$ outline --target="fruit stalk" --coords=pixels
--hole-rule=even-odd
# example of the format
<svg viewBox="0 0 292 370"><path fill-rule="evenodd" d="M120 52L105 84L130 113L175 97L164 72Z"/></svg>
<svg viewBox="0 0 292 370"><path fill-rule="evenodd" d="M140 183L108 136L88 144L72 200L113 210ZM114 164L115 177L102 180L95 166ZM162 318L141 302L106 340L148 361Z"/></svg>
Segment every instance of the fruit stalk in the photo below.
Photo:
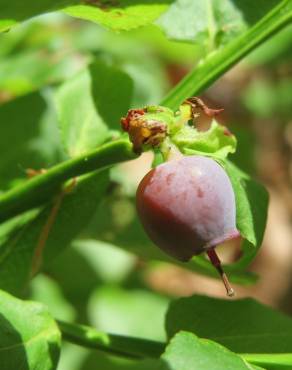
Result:
<svg viewBox="0 0 292 370"><path fill-rule="evenodd" d="M224 271L222 267L221 262L214 248L211 249L206 252L213 266L216 268L220 275L224 285L226 289L227 295L230 297L232 297L236 294L231 286L227 276Z"/></svg>

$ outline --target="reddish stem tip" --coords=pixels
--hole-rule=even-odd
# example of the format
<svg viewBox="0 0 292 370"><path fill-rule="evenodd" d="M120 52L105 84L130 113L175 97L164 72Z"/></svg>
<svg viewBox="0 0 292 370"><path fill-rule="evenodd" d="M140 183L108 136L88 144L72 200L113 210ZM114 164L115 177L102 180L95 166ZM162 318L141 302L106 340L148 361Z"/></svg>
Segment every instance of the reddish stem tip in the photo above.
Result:
<svg viewBox="0 0 292 370"><path fill-rule="evenodd" d="M220 275L226 290L227 294L230 297L232 297L236 294L231 286L227 276L223 270L220 259L219 258L215 250L216 249L211 249L207 251L207 254L213 266L216 268Z"/></svg>

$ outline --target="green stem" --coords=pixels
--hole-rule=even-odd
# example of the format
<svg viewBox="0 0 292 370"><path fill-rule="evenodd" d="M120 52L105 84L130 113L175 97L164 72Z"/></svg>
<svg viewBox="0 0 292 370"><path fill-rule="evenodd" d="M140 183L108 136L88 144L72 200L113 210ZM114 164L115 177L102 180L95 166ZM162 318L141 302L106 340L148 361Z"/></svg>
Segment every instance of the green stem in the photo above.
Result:
<svg viewBox="0 0 292 370"><path fill-rule="evenodd" d="M125 161L135 158L135 155L132 150L132 146L128 140L119 140L105 144L94 150L86 153L80 156L61 163L49 169L46 173L38 175L27 181L23 184L14 188L0 196L0 221L3 221L29 209L39 206L59 191L62 183L71 178L75 177Z"/></svg>
<svg viewBox="0 0 292 370"><path fill-rule="evenodd" d="M213 50L214 51L216 44L216 39L215 41L216 35L216 25L214 17L213 6L212 0L207 0L206 3L208 18L208 34L209 42L208 47L210 54Z"/></svg>
<svg viewBox="0 0 292 370"><path fill-rule="evenodd" d="M258 46L275 34L292 21L292 4L291 0L284 0L257 23L242 35L238 37L221 49L207 57L204 62L197 66L174 87L161 103L161 105L166 106L174 110L186 99L191 96L199 94L208 87L228 70Z"/></svg>
<svg viewBox="0 0 292 370"><path fill-rule="evenodd" d="M139 338L129 337L106 333L87 326L69 323L57 320L58 325L62 333L63 339L78 345L110 353L119 356L137 358L159 358L165 350L167 344L165 343ZM282 365L288 369L292 366L292 353L262 354L256 354L239 354L244 360L250 363L261 366L278 365Z"/></svg>
<svg viewBox="0 0 292 370"><path fill-rule="evenodd" d="M130 337L105 333L90 327L58 321L57 322L62 333L63 339L82 346L99 350L126 357L141 358L159 358L165 348L165 344L163 343L145 339Z"/></svg>
<svg viewBox="0 0 292 370"><path fill-rule="evenodd" d="M282 367L287 369L287 370L292 368L292 353L278 353L274 354L240 354L241 357L245 360L253 364L261 366L277 365L279 368L282 364Z"/></svg>

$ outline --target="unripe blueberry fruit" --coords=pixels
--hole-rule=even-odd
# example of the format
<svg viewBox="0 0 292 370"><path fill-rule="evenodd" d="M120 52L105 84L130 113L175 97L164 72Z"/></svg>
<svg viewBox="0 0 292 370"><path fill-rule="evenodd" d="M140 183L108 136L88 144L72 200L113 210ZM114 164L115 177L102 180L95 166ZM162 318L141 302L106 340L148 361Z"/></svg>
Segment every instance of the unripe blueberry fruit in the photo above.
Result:
<svg viewBox="0 0 292 370"><path fill-rule="evenodd" d="M146 232L152 241L165 252L182 261L187 261L193 256L206 251L210 252L209 256L213 264L212 255L215 246L240 235L236 227L236 213L234 192L229 178L222 167L212 159L201 156L186 156L162 164L153 169L143 178L137 190L137 208L139 216Z"/></svg>

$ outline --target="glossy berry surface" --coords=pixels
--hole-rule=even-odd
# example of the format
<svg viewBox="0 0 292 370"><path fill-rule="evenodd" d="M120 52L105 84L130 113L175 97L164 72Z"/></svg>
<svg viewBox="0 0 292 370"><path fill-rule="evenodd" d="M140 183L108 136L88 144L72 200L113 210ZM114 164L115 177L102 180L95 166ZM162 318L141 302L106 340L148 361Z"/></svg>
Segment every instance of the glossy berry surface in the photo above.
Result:
<svg viewBox="0 0 292 370"><path fill-rule="evenodd" d="M234 192L229 178L222 167L212 159L200 156L186 156L160 165L148 173L141 182L137 190L137 211L146 232L152 241L165 252L182 261L187 261L193 256L208 250L225 241L239 236L235 222L236 214Z"/></svg>

